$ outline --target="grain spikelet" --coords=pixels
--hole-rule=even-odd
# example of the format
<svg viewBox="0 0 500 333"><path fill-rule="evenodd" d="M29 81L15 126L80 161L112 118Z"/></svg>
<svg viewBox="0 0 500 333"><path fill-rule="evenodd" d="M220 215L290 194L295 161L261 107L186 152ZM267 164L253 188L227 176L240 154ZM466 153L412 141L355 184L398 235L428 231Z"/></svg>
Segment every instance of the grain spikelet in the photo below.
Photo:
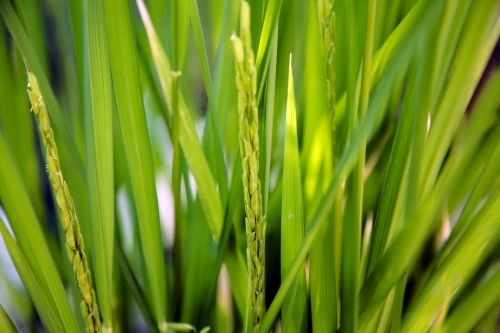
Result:
<svg viewBox="0 0 500 333"><path fill-rule="evenodd" d="M92 284L89 267L84 249L84 245L74 204L67 185L64 180L59 161L59 157L45 103L40 92L36 76L32 73L28 72L28 87L27 89L33 112L37 118L42 141L45 148L46 155L47 169L55 197L58 208L62 226L66 237L66 243L65 245L69 259L72 265L82 301L80 306L85 322L87 332L101 332L101 325L96 296Z"/></svg>
<svg viewBox="0 0 500 333"><path fill-rule="evenodd" d="M259 158L258 111L256 103L256 89L257 81L254 55L251 45L250 22L250 7L246 1L241 1L240 28L241 39L234 35L232 37L236 69L236 81L238 92L239 136L241 157L242 155L244 197L246 217L247 249L247 255L249 256L252 296L253 331L257 332L265 312L264 293L264 263L266 221L262 209L261 185L259 179Z"/></svg>

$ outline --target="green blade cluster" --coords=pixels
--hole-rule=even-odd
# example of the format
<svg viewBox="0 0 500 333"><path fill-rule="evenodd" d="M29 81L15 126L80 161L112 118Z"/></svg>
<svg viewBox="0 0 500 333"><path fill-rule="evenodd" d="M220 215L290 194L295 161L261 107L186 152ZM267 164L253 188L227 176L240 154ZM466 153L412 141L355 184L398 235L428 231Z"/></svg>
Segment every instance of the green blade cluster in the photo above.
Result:
<svg viewBox="0 0 500 333"><path fill-rule="evenodd" d="M81 298L81 310L85 321L87 332L101 332L101 325L100 318L96 296L92 284L91 276L87 259L84 249L84 244L74 204L67 185L63 177L59 161L59 157L45 103L39 89L37 78L33 73L28 72L28 93L32 106L32 110L38 121L39 128L46 153L47 168L50 180L55 196L63 229L66 237L66 250L74 271Z"/></svg>
<svg viewBox="0 0 500 333"><path fill-rule="evenodd" d="M257 76L253 51L251 45L250 20L250 8L247 2L241 1L240 26L241 39L233 35L232 40L235 54L236 76L236 81L238 92L239 137L243 171L244 200L246 216L246 230L252 292L253 322L254 330L258 330L260 323L265 311L264 296L264 246L266 225L262 210L262 202L261 187L259 177L259 137L258 132L259 126L258 111L256 103L256 90Z"/></svg>

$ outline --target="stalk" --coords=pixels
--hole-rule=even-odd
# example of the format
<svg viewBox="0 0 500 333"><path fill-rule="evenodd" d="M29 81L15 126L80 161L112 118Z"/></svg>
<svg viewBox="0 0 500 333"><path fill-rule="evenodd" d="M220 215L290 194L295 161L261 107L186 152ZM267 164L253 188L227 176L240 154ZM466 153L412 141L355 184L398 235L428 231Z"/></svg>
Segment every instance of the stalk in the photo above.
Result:
<svg viewBox="0 0 500 333"><path fill-rule="evenodd" d="M264 271L265 237L266 221L262 211L262 203L261 186L259 178L259 137L258 132L259 126L258 111L256 103L256 86L257 76L254 55L251 45L250 20L250 7L246 1L241 1L240 28L241 39L233 35L231 39L233 43L236 69L236 81L238 92L239 138L243 172L244 201L246 216L245 220L247 239L247 256L249 256L252 298L253 331L257 332L265 312L264 293Z"/></svg>
<svg viewBox="0 0 500 333"><path fill-rule="evenodd" d="M93 288L90 271L86 255L84 249L84 243L75 209L74 203L69 191L67 184L64 179L60 166L58 153L46 106L43 97L40 92L38 82L36 76L32 73L28 71L28 85L27 89L33 112L37 119L41 136L46 153L47 169L55 197L59 212L60 219L65 235L66 241L65 245L69 259L72 265L82 301L80 305L81 310L85 323L87 332L101 332L101 324L99 311L95 292Z"/></svg>

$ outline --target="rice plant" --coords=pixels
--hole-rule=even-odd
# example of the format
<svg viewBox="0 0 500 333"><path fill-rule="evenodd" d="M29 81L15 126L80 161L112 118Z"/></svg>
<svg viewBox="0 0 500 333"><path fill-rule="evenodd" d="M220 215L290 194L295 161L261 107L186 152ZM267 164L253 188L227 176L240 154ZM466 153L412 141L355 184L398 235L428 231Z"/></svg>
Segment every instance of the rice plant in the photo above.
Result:
<svg viewBox="0 0 500 333"><path fill-rule="evenodd" d="M0 0L0 332L496 332L500 331L500 95L500 1L491 0L365 0L210 0L106 0Z"/></svg>

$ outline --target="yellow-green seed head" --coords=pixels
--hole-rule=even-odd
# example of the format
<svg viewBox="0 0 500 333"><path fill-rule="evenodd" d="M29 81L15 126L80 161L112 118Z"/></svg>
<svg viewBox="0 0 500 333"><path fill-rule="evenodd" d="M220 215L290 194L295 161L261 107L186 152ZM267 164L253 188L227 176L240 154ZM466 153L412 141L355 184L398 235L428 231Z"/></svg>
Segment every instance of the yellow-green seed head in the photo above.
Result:
<svg viewBox="0 0 500 333"><path fill-rule="evenodd" d="M47 169L60 216L62 227L65 233L66 242L65 246L68 257L72 265L79 289L82 300L82 311L86 324L86 328L88 332L101 332L100 318L96 298L92 297L93 292L88 265L84 251L83 239L81 235L73 201L68 186L65 181L61 170L57 148L46 107L39 89L37 78L33 73L28 72L28 95L32 105L32 109L38 121L41 138L45 149L47 164ZM93 309L93 313L89 314L89 309ZM80 260L83 256L84 260Z"/></svg>
<svg viewBox="0 0 500 333"><path fill-rule="evenodd" d="M79 237L78 235L78 245L82 252L83 250L84 252L84 247L83 236L82 237L81 233L78 233ZM85 261L85 266L89 266L88 265L86 262L86 257L85 253L83 253L83 258L84 256L85 260L81 259L84 261Z"/></svg>
<svg viewBox="0 0 500 333"><path fill-rule="evenodd" d="M250 29L250 17L251 17L249 4L245 1L241 1L240 16L240 26L242 31L246 31Z"/></svg>
<svg viewBox="0 0 500 333"><path fill-rule="evenodd" d="M80 302L80 309L84 318L87 318L90 314L88 307L84 301Z"/></svg>
<svg viewBox="0 0 500 333"><path fill-rule="evenodd" d="M257 170L259 169L257 156L255 152L254 152L249 156L248 163L249 161L249 166L250 170Z"/></svg>
<svg viewBox="0 0 500 333"><path fill-rule="evenodd" d="M250 221L252 227L255 228L255 217L251 209L250 210L248 206L246 206L246 210L248 218Z"/></svg>
<svg viewBox="0 0 500 333"><path fill-rule="evenodd" d="M260 216L261 205L260 200L260 195L261 194L257 193L251 197L251 206L252 210L256 216Z"/></svg>
<svg viewBox="0 0 500 333"><path fill-rule="evenodd" d="M42 129L43 134L49 133L51 131L50 122L47 112L43 112L45 111L40 109L43 109L40 107L39 117L41 129Z"/></svg>
<svg viewBox="0 0 500 333"><path fill-rule="evenodd" d="M50 174L54 175L58 172L58 168L56 166L56 162L51 154L47 154L46 156L47 164L47 170Z"/></svg>
<svg viewBox="0 0 500 333"><path fill-rule="evenodd" d="M66 204L64 194L61 190L57 189L55 195L56 193L56 201L59 207L66 208Z"/></svg>
<svg viewBox="0 0 500 333"><path fill-rule="evenodd" d="M35 114L36 115L38 115L39 110L38 109L38 99L40 95L40 92L38 82L36 77L33 73L29 72L27 73L28 77L28 95L31 103L33 107L32 110Z"/></svg>
<svg viewBox="0 0 500 333"><path fill-rule="evenodd" d="M69 225L71 222L71 218L69 213L68 210L61 210L60 213L61 220L63 227L63 228L65 231L67 230Z"/></svg>
<svg viewBox="0 0 500 333"><path fill-rule="evenodd" d="M235 56L235 61L238 63L243 63L244 61L244 51L243 44L240 38L233 34L231 38L231 40L233 43L233 48Z"/></svg>
<svg viewBox="0 0 500 333"><path fill-rule="evenodd" d="M67 206L72 209L74 205L73 206L73 201L71 196L66 182L64 180L63 182L62 191L63 191L65 198Z"/></svg>
<svg viewBox="0 0 500 333"><path fill-rule="evenodd" d="M68 257L68 259L69 257L72 264L73 262L74 254L73 249L70 248L66 242L65 246Z"/></svg>
<svg viewBox="0 0 500 333"><path fill-rule="evenodd" d="M89 315L85 318L87 329L87 331L92 332L94 332L95 328L94 325L94 321L91 315Z"/></svg>
<svg viewBox="0 0 500 333"><path fill-rule="evenodd" d="M240 9L240 33L241 39L235 36L231 37L235 56L236 84L238 91L239 141L242 160L242 171L243 191L245 207L245 227L247 235L247 253L249 261L250 278L253 294L252 300L254 332L258 327L264 313L263 297L264 293L263 287L264 251L264 243L258 239L263 239L264 235L257 232L257 230L266 230L261 224L266 219L262 219L262 196L260 192L261 188L259 177L259 122L256 98L257 88L257 74L252 46L250 25L251 21L250 8L249 4L243 0Z"/></svg>
<svg viewBox="0 0 500 333"><path fill-rule="evenodd" d="M258 180L259 182L258 176L255 172L251 171L250 172L250 177L249 188L250 192L252 195L257 191L258 187Z"/></svg>
<svg viewBox="0 0 500 333"><path fill-rule="evenodd" d="M69 246L74 249L76 248L76 242L73 229L73 225L70 223L66 231L66 241Z"/></svg>
<svg viewBox="0 0 500 333"><path fill-rule="evenodd" d="M249 156L252 154L253 149L249 141L245 140L244 141L244 156L248 157Z"/></svg>

